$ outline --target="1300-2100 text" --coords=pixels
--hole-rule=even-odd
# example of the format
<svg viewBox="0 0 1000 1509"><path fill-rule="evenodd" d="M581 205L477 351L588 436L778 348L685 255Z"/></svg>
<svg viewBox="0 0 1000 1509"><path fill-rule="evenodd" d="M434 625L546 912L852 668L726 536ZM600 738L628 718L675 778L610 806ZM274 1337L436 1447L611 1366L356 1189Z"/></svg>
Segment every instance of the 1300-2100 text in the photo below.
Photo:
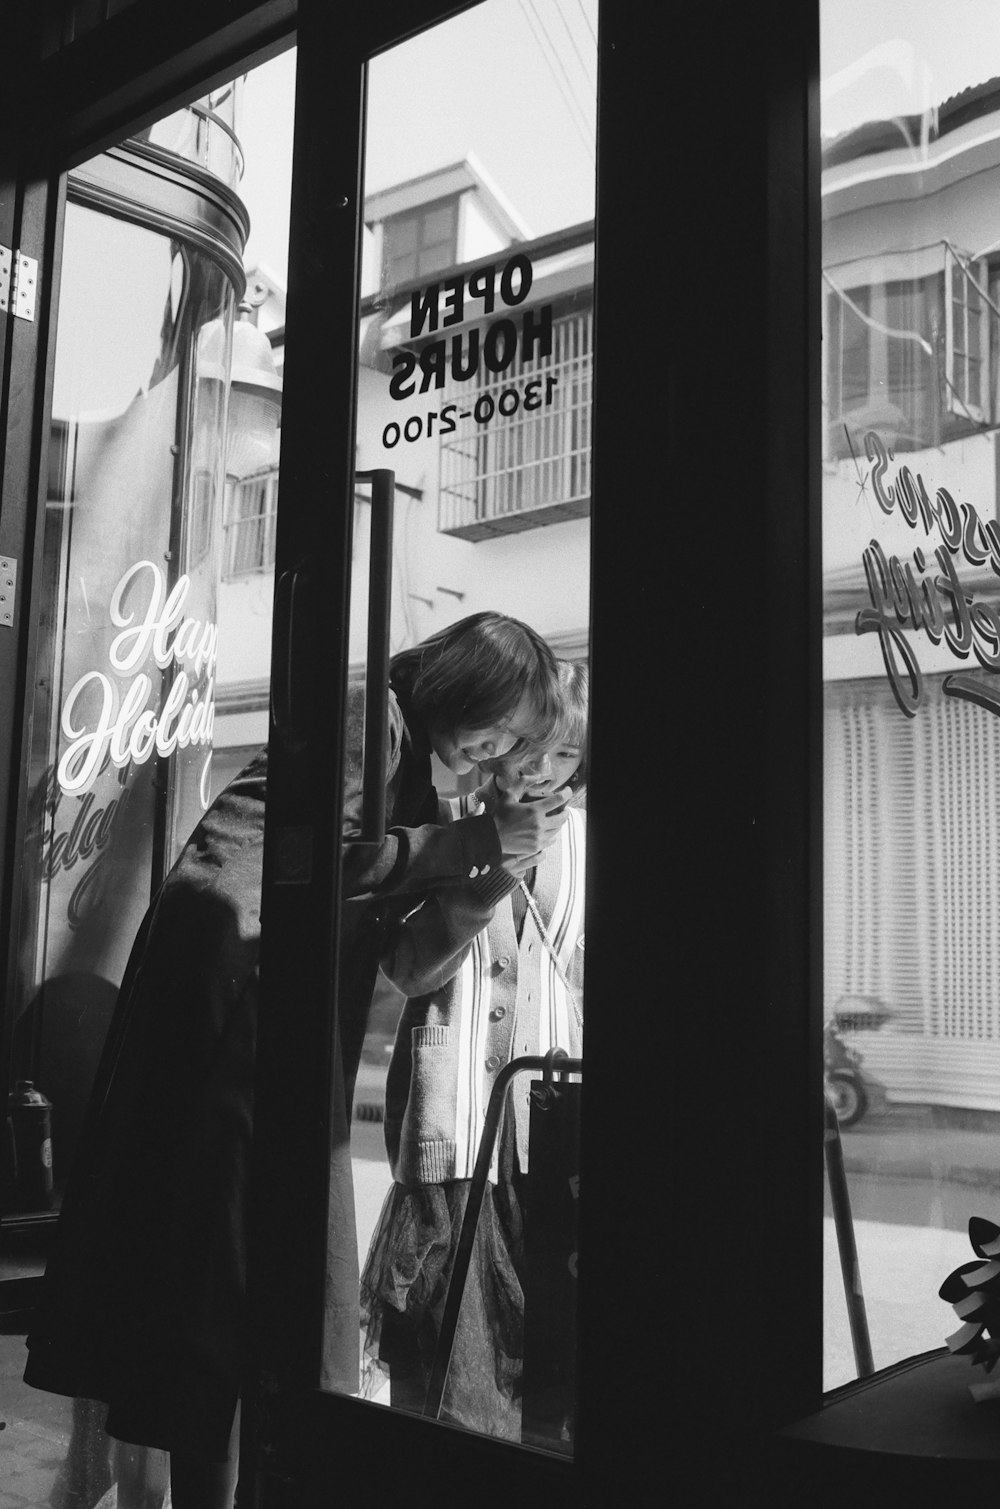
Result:
<svg viewBox="0 0 1000 1509"><path fill-rule="evenodd" d="M417 441L425 435L429 438L435 434L444 435L455 431L457 420L472 419L479 425L488 425L495 417L510 418L521 408L529 412L551 405L558 378L553 375L527 381L522 391L514 386L505 387L495 396L490 393L480 393L469 410L459 410L458 404L447 404L439 411L430 411L423 415L412 415L401 425L394 421L386 425L383 431L383 446L388 449L394 448L401 440L409 442Z"/></svg>

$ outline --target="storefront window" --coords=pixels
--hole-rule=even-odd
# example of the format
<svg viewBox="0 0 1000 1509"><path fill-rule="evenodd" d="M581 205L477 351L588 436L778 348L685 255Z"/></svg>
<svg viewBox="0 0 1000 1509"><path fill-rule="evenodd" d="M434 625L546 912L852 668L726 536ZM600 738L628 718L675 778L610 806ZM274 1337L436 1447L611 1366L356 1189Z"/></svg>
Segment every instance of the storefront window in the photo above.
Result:
<svg viewBox="0 0 1000 1509"><path fill-rule="evenodd" d="M28 1217L56 1206L76 1148L90 1089L128 955L152 892L210 798L217 639L215 596L218 582L228 357L236 292L223 266L181 238L77 202L68 203L56 357L32 721L29 823L25 845L16 995L13 1002L11 1108L4 1151L5 1217ZM216 366L205 365L201 334L215 332Z"/></svg>
<svg viewBox="0 0 1000 1509"><path fill-rule="evenodd" d="M875 1368L944 1343L962 1324L937 1291L952 1269L975 1257L967 1235L970 1216L998 1220L994 1156L1000 1120L1000 855L997 772L1000 755L1000 516L998 512L1000 397L1000 50L994 9L984 0L962 0L949 7L823 0L822 14L822 183L824 711L824 990L826 1082L838 1118L859 1270L845 1275L854 1315L866 1322ZM836 1243L838 1205L827 1219L826 1382L829 1388L856 1376L844 1277Z"/></svg>
<svg viewBox="0 0 1000 1509"><path fill-rule="evenodd" d="M235 109L244 81L237 80L69 173L52 372L47 479L39 502L40 568L32 582L26 825L15 938L16 980L1 1022L11 1091L0 1156L0 1277L18 1280L37 1276L70 1222L67 1179L87 1207L101 1178L82 1171L84 1118L102 1111L129 1035L119 989L151 898L215 796L266 737L273 537L228 554L229 580L222 582L226 540L245 479L265 477L271 525L277 501L284 270L266 237L288 240L288 199L272 184L260 225L261 252L249 248L249 205L232 190L244 164ZM169 1460L158 1431L105 1429L108 1393L99 1377L24 1382L24 1337L8 1334L3 1363L3 1485L23 1503L170 1504ZM163 1360L169 1348L129 1321L122 1276L148 1271L128 1242L110 1233L108 1216L145 1189L155 1204L161 1190L147 1142L134 1179L109 1178L109 1207L97 1200L101 1279L114 1293L114 1314L146 1355ZM268 114L267 145L291 136L291 88ZM176 1091L186 1128L190 1123L183 1079L164 1065L158 1044L153 1054L167 1098ZM258 151L248 201L274 172ZM36 1299L38 1285L8 1284L8 1300ZM71 1307L75 1320L96 1313L89 1299ZM130 1372L124 1392L130 1403L143 1392ZM272 64L288 81L295 56ZM94 1327L114 1352L103 1316ZM257 80L256 109L269 90ZM261 274L256 258L278 267ZM133 1137L114 1145L134 1152Z"/></svg>
<svg viewBox="0 0 1000 1509"><path fill-rule="evenodd" d="M351 684L365 685L369 586L389 574L389 651L393 656L484 610L512 616L538 632L583 694L577 741L585 741L589 611L597 3L540 14L506 0L491 0L371 61L368 84L364 256L359 355ZM551 1103L537 1061L555 1047L572 1057L582 1051L585 791L580 790L560 842L472 926L479 868L449 894L387 907L382 967L353 1093L352 1149L361 1283L362 1398L571 1456L576 1396L575 1318L578 1077L556 1080ZM432 769L447 821L473 810L492 777L480 760L445 763L437 750ZM476 1229L462 1219L477 1201L474 1174L493 1089L513 1060L528 1057L536 1066L511 1077ZM453 961L440 960L436 987L404 968L400 938L431 947L438 914L463 937ZM357 1336L339 1310L327 1336L327 1386L357 1393ZM382 504L371 471L395 474L392 554L369 567L371 537ZM503 79L503 110L484 109L483 80ZM346 1223L339 1219L328 1266L339 1276L352 1256L335 1245ZM467 1241L472 1260L462 1284L452 1279Z"/></svg>

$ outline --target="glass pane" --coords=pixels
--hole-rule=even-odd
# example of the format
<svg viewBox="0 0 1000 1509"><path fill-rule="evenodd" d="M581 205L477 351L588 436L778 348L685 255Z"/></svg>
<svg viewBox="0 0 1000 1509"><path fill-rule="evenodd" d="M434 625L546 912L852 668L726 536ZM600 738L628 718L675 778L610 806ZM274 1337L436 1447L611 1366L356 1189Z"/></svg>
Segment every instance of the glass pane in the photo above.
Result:
<svg viewBox="0 0 1000 1509"><path fill-rule="evenodd" d="M31 819L25 848L10 1110L4 1139L3 1278L37 1272L51 1244L38 1235L59 1206L58 1239L30 1336L8 1334L2 1350L0 1469L4 1502L165 1509L171 1496L167 1448L212 1459L207 1476L218 1479L235 1408L244 1232L230 1215L249 1138L252 1056L239 1029L248 1020L180 984L179 972L215 955L190 916L148 996L118 990L153 897L215 798L266 740L294 55L267 64L266 80L240 80L70 174L56 350L42 580L34 589L39 644L32 704ZM227 188L244 159L236 126L255 164L241 190L258 223L253 242ZM244 84L266 126L236 118ZM243 255L248 288L237 312L238 260ZM152 204L143 195L153 163L161 170Z"/></svg>
<svg viewBox="0 0 1000 1509"><path fill-rule="evenodd" d="M67 217L39 612L39 649L34 693L30 823L25 853L6 1179L5 1216L36 1214L57 1204L74 1156L92 1080L132 942L155 885L202 807L209 786L215 653L216 499L220 491L225 385L197 378L198 333L214 320L227 340L234 294L221 269L195 249L163 233L70 202ZM115 269L113 278L94 279L96 264Z"/></svg>
<svg viewBox="0 0 1000 1509"><path fill-rule="evenodd" d="M369 601L387 584L391 698L386 849L372 862L350 841L345 860L346 973L340 988L346 1107L353 1096L354 1203L361 1265L361 1397L505 1439L572 1454L575 1411L575 1317L578 1075L547 1079L539 1065L554 1048L577 1060L582 1051L585 794L582 772L587 706L597 4L561 8L539 25L513 0L491 0L371 62L366 137L366 232L358 375L357 456L362 473L391 469L396 482L391 553L369 567L371 538L382 511L377 479L358 481L351 611L351 694L358 740L349 750L348 833L356 841ZM358 1392L358 1340L343 1292L332 1288L325 1384ZM496 111L483 110L482 78L466 60L487 55L518 92ZM412 79L440 106L418 121L409 102ZM330 1271L342 1275L347 1258L339 1230L331 1236ZM529 823L542 857L529 863L519 822ZM334 1209L344 1211L350 1198L335 1185ZM352 941L374 926L375 946ZM504 647L479 662L485 643Z"/></svg>
<svg viewBox="0 0 1000 1509"><path fill-rule="evenodd" d="M975 1259L967 1224L975 1215L996 1221L995 1149L1000 1117L1000 833L995 775L1000 748L1000 625L996 608L1000 555L997 462L1000 228L1000 38L990 0L962 0L954 6L822 0L823 403L825 1071L839 1136L851 1209L828 1200L825 1377L831 1388L863 1369L866 1330L876 1368L944 1343L963 1323L937 1291L954 1267ZM861 1293L842 1270L836 1240L838 1218L856 1242Z"/></svg>

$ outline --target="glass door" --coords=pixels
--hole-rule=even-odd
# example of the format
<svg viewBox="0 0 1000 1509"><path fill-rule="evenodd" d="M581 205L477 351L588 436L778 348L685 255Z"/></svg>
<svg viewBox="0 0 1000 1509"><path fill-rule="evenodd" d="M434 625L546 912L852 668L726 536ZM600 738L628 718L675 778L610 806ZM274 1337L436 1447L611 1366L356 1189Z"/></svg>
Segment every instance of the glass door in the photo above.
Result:
<svg viewBox="0 0 1000 1509"><path fill-rule="evenodd" d="M240 530L242 497L254 483L276 490L282 381L268 330L282 291L247 273L247 210L240 196L244 162L239 138L242 77L79 164L68 174L58 268L58 320L44 417L48 465L38 484L39 539L32 585L24 783L11 987L3 996L2 1041L8 1071L0 1220L0 1278L7 1312L3 1341L1 1476L6 1490L30 1504L77 1502L123 1506L170 1502L169 1460L159 1431L116 1419L101 1361L89 1343L114 1328L100 1294L124 1318L131 1278L144 1268L134 1245L136 1231L160 1227L148 1248L167 1254L174 1206L157 1172L157 1146L168 1127L191 1123L189 1097L215 1047L207 1012L177 1059L163 1051L197 1013L175 980L138 1055L128 978L152 901L197 825L235 769L249 728L242 668L254 651L265 687L260 742L265 738L269 641L251 631L271 607L255 574L251 601L240 591L250 551ZM61 1366L23 1382L26 1332L58 1351L94 1323L83 1347L96 1366L81 1374ZM29 1314L43 1287L39 1276L68 1232L62 1268L71 1298L63 1311ZM88 1288L86 1230L100 1232L98 1289ZM256 553L256 566L272 565L265 538ZM182 952L199 958L199 939L186 936ZM241 685L244 711L235 713L233 688ZM200 1071L190 1055L196 1039L203 1051ZM287 197L271 212L287 221Z"/></svg>
<svg viewBox="0 0 1000 1509"><path fill-rule="evenodd" d="M591 411L594 358L593 294L597 5L545 15L504 0L491 0L373 58L368 71L356 450L361 469L391 469L396 483L391 555L372 558L369 545L381 499L361 493L355 505L350 661L356 677L365 675L368 594L383 573L389 578L387 639L394 707L429 732L431 777L438 805L390 812L389 827L460 820L508 788L543 803L561 786L567 810L537 866L474 851L461 878L451 868L384 891L380 968L354 1089L354 1187L362 1276L363 1396L510 1440L572 1454L575 1400L573 1195L580 1180L574 1136L566 1133L563 1202L556 1168L546 1171L538 1065L503 1079L514 1063L560 1049L573 1059L582 1055ZM488 705L462 719L457 749L449 737L446 683L419 712L410 702L418 661L454 636L455 675L464 686L461 657L482 655L480 615L500 615L531 627L557 662L556 726L500 689L496 720L524 719L496 738ZM517 59L518 97L494 114L485 112L469 59L490 57L505 74ZM405 81L414 79L447 104L431 127L410 122ZM482 1191L473 1178L482 1141L496 1134ZM553 1121L578 1090L552 1088ZM489 1107L495 1086L504 1103L496 1126Z"/></svg>
<svg viewBox="0 0 1000 1509"><path fill-rule="evenodd" d="M321 1473L332 1425L389 1441L411 1431L459 1433L515 1454L527 1447L562 1469L575 1455L577 1216L581 1195L577 1137L582 1078L591 489L590 434L594 365L596 6L524 9L511 0L487 0L432 28L356 60L339 55L330 117L306 114L314 46L299 32L299 135L329 145L322 185L304 166L292 189L330 231L322 282L309 290L315 319L285 364L285 445L313 458L282 476L282 487L312 491L313 508L279 525L256 1119L260 1224L255 1296L260 1380L243 1415L244 1461L280 1500L282 1474ZM337 905L336 937L324 959L314 945L328 897ZM352 368L315 389L318 363L339 361L349 331ZM484 110L481 67L505 83L502 108ZM280 1167L268 1149L291 1138L305 1151L299 1168ZM358 203L358 239L340 223ZM414 89L436 108L414 113ZM335 664L311 647L336 644Z"/></svg>

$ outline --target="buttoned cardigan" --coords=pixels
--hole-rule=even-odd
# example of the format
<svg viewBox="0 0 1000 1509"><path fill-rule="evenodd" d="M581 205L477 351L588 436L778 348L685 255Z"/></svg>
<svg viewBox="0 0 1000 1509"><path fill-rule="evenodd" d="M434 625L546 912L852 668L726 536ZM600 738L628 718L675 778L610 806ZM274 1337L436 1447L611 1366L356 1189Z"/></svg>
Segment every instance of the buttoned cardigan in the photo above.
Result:
<svg viewBox="0 0 1000 1509"><path fill-rule="evenodd" d="M409 997L399 1020L386 1086L385 1141L394 1179L404 1185L435 1183L471 1177L491 1089L502 1068L515 1058L561 1047L573 1057L582 1055L582 1010L584 962L585 814L571 806L566 823L537 866L529 904L519 940L511 898L518 882L505 871L433 895L398 925L382 962L383 973ZM509 1092L508 1107L513 1103L518 1163L523 1171L528 1163L528 1081L517 1076Z"/></svg>

